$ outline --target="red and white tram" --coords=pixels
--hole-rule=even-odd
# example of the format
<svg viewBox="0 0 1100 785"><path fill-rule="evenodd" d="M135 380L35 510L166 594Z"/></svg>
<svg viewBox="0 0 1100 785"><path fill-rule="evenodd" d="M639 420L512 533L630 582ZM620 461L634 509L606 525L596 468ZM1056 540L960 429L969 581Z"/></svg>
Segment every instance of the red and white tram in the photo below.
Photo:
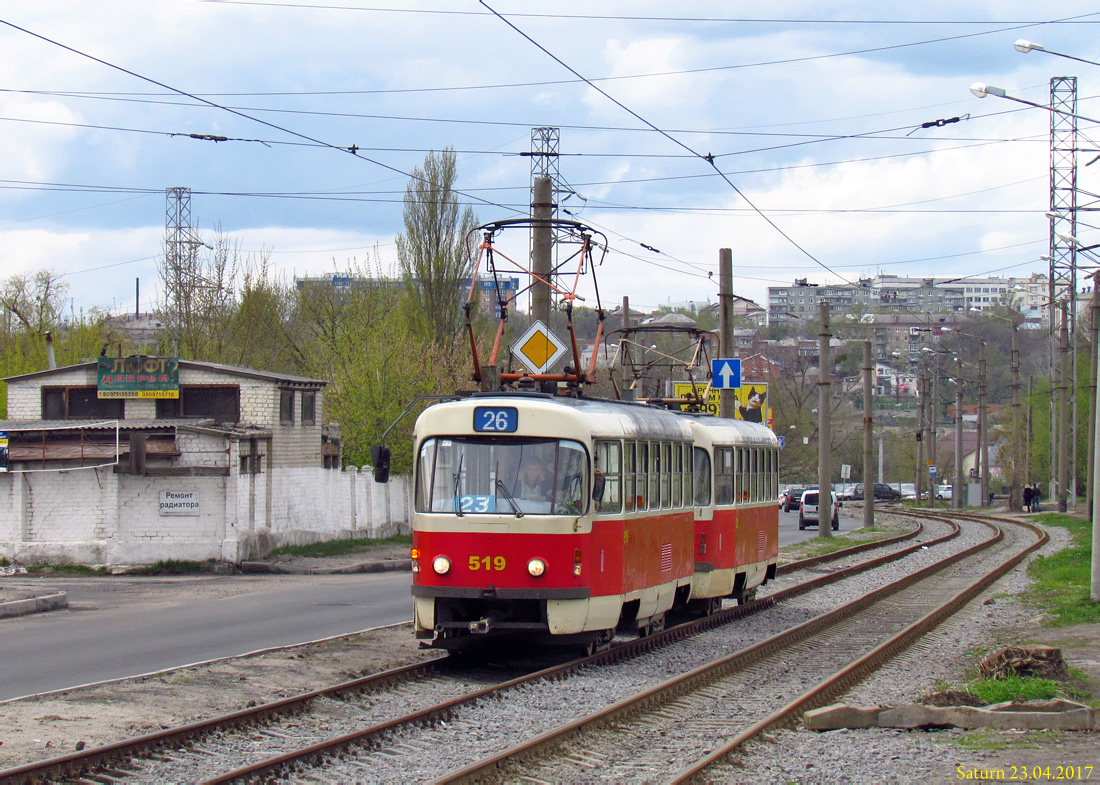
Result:
<svg viewBox="0 0 1100 785"><path fill-rule="evenodd" d="M757 587L775 577L778 555L778 441L771 430L761 425L743 421L686 415L692 418L695 459L695 569L690 600L708 613L720 610L722 598L729 597L742 602L754 599Z"/></svg>
<svg viewBox="0 0 1100 785"><path fill-rule="evenodd" d="M488 637L503 636L601 646L619 629L649 633L663 628L666 613L694 601L712 612L726 595L744 600L774 572L777 553L777 441L764 426L666 410L639 404L528 393L489 393L431 406L418 417L414 434L416 456L412 554L416 635L437 647L459 650Z"/></svg>

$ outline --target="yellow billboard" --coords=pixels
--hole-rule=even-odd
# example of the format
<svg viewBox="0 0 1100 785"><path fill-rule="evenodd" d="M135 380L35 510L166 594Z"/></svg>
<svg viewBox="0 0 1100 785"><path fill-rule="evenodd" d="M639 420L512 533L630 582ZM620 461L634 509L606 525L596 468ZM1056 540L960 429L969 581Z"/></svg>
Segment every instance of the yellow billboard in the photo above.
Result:
<svg viewBox="0 0 1100 785"><path fill-rule="evenodd" d="M767 402L768 385L764 383L743 383L741 387L732 389L736 400L733 418L737 419L765 424L769 427L773 426L773 410ZM711 389L707 395L703 410L711 414L717 415L719 410L719 390ZM673 382L673 397L684 397L694 394L691 382ZM706 385L697 383L694 389L700 393L706 389ZM683 409L687 410L687 405L683 405Z"/></svg>

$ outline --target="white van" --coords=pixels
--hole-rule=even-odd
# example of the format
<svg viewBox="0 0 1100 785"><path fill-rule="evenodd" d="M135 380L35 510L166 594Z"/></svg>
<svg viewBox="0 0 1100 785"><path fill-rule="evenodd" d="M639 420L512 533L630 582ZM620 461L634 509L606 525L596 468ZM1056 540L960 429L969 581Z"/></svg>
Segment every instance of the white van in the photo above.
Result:
<svg viewBox="0 0 1100 785"><path fill-rule="evenodd" d="M820 528L820 518L819 489L814 488L803 492L799 506L799 529L804 530L808 525L815 524ZM834 490L831 494L832 504L832 530L839 530L839 511L841 504Z"/></svg>

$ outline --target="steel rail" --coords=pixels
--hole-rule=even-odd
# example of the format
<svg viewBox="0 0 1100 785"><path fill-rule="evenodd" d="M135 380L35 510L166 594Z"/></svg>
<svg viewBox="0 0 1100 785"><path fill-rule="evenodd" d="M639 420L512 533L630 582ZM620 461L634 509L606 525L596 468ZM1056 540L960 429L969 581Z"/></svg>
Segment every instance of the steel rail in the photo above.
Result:
<svg viewBox="0 0 1100 785"><path fill-rule="evenodd" d="M1029 529L1036 535L1036 541L970 585L950 600L942 604L832 677L823 681L767 718L757 723L690 767L678 773L670 782L679 783L691 781L711 765L723 759L747 741L771 728L792 723L802 712L825 705L834 698L843 693L926 634L978 596L996 581L1049 541L1049 535L1031 523L1003 518L994 518L999 521L1019 525ZM985 522L985 516L955 515L958 517Z"/></svg>
<svg viewBox="0 0 1100 785"><path fill-rule="evenodd" d="M913 545L783 589L749 603L735 606L706 617L672 627L660 633L621 644L591 656L548 668L344 736L238 770L209 782L221 782L280 769L299 759L350 746L405 725L446 719L458 707L532 681L563 678L582 667L621 661L765 610L800 595L904 557L921 548L945 542L959 535L957 523L954 530L926 543ZM202 721L0 771L0 782L27 783L78 776L143 754L157 748L184 743L217 731L251 725L300 711L316 699L377 690L401 683L431 678L462 665L461 657L443 657L429 662L410 665ZM794 572L879 547L885 547L916 537L923 529L923 523L911 532L894 538L858 545L819 557L788 563L786 572Z"/></svg>
<svg viewBox="0 0 1100 785"><path fill-rule="evenodd" d="M504 767L542 756L573 737L653 707L663 706L683 694L707 685L718 679L742 669L765 657L783 650L860 612L882 599L911 586L1001 541L1004 533L984 519L979 521L994 530L993 536L978 544L882 587L858 599L718 661L702 666L574 722L535 737L469 766L449 772L435 782L464 782L494 781L506 776ZM998 577L1014 565L1010 564L998 573ZM1041 539L1029 551L1042 545ZM1025 552L1016 558L1016 562L1026 556Z"/></svg>

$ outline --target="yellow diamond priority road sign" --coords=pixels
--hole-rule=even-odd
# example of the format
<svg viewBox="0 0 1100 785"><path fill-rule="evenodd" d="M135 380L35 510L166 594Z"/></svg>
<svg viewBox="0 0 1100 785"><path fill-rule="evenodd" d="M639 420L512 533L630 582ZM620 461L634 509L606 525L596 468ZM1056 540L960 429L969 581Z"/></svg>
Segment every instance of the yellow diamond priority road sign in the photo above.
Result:
<svg viewBox="0 0 1100 785"><path fill-rule="evenodd" d="M541 320L536 320L520 338L512 345L512 350L528 368L529 372L537 374L544 374L557 361L566 350L565 344L552 334Z"/></svg>

